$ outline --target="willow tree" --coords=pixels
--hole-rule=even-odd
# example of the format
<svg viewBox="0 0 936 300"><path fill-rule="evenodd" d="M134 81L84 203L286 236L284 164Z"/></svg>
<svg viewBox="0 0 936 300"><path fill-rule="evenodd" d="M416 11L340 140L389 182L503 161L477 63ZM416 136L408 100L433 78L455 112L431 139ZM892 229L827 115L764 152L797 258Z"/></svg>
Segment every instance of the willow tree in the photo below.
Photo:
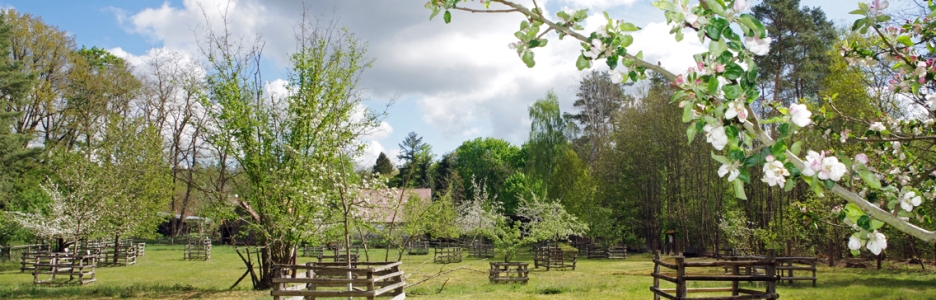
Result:
<svg viewBox="0 0 936 300"><path fill-rule="evenodd" d="M297 35L297 52L292 54L287 97L265 97L259 73L262 46L243 48L231 42L228 35L209 35L210 46L203 49L211 64L207 80L209 94L204 104L211 109L214 129L210 131L210 139L234 159L246 178L244 193L236 200L246 216L247 228L255 234L261 247L262 268L255 289L271 288L274 264L289 263L293 257L296 245L317 233L311 228L321 228L326 222L337 222L343 225L346 244L350 242L348 235L356 207L366 201L370 181L354 178L351 156L358 154L363 149L356 139L378 125L378 116L363 108L363 98L357 88L359 75L372 64L366 57L366 46L351 33L330 23L319 23L303 19Z"/></svg>

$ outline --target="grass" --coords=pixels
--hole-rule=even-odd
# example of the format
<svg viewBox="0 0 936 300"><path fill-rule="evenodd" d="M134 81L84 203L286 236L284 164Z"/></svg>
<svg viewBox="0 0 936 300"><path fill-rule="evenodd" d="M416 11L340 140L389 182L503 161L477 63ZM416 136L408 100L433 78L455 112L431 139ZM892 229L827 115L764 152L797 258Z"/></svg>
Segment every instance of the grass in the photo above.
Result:
<svg viewBox="0 0 936 300"><path fill-rule="evenodd" d="M214 246L210 262L182 261L182 246L161 246L147 245L146 256L139 258L135 266L98 268L97 282L84 286L34 287L31 274L19 273L19 263L0 263L0 299L16 298L25 299L102 299L125 298L170 299L193 298L216 299L269 299L269 291L252 291L248 279L233 290L227 290L246 269L230 246ZM403 256L404 271L411 275L407 281L413 283L435 276L442 272L456 270L433 278L405 290L410 298L438 299L646 299L651 297L648 287L653 283L650 274L653 265L648 254L631 255L625 260L579 260L576 271L549 271L532 269L529 283L525 285L489 284L487 278L488 260L466 259L461 263L444 265L431 263L431 255ZM932 265L921 271L918 265L888 263L883 270L874 270L820 267L818 287L812 288L808 282L800 282L793 286L779 284L778 291L782 299L936 299L936 271ZM371 261L383 260L383 250L371 251ZM518 261L532 261L531 256L520 254ZM713 286L700 283L693 286Z"/></svg>

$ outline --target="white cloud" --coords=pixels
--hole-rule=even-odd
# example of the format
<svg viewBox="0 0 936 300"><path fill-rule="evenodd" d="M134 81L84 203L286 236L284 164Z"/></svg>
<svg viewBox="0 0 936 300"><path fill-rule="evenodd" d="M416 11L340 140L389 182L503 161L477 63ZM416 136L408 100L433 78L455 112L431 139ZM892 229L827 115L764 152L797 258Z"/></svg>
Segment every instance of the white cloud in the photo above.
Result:
<svg viewBox="0 0 936 300"><path fill-rule="evenodd" d="M572 8L577 9L585 8L596 9L604 9L616 6L625 5L629 5L633 4L637 0L561 0L557 2L566 4Z"/></svg>
<svg viewBox="0 0 936 300"><path fill-rule="evenodd" d="M248 46L253 43L255 37L261 37L266 44L267 54L272 56L276 62L285 65L288 61L288 49L293 49L293 37L292 26L300 14L282 15L269 10L258 0L229 1L225 0L184 0L182 7L174 7L168 2L157 8L148 8L129 16L123 13L116 13L118 21L125 26L127 31L148 37L153 42L161 42L164 47L184 51L194 56L200 56L199 42L203 43L206 29L211 29L216 35L221 35L226 27L230 32L232 38L241 42Z"/></svg>

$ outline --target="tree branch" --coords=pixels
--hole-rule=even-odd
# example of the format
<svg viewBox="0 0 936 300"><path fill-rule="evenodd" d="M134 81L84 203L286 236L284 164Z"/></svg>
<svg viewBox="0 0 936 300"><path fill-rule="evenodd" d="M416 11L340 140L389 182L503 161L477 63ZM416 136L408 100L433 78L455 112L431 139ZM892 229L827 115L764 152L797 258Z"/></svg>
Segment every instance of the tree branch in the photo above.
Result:
<svg viewBox="0 0 936 300"><path fill-rule="evenodd" d="M561 26L539 15L534 13L521 5L505 0L494 0L494 1L513 8L523 14L531 18L542 22L558 32L562 32L569 36L571 36L585 43L589 42L587 37L564 26ZM643 67L654 71L660 74L670 81L676 81L676 75L658 65L647 62L630 54L625 54L625 58L633 60L639 67Z"/></svg>

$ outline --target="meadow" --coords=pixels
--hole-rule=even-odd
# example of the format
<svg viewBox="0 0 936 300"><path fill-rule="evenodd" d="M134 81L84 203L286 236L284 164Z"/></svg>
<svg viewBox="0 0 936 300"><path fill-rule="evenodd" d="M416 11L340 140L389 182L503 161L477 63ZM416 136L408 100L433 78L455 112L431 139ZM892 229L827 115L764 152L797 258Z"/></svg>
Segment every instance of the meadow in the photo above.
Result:
<svg viewBox="0 0 936 300"><path fill-rule="evenodd" d="M148 245L145 256L138 258L137 264L129 267L103 267L97 269L97 282L83 286L33 287L31 274L19 272L19 262L5 262L0 265L0 299L103 299L126 298L167 299L269 299L269 291L252 291L248 278L232 290L228 289L246 270L231 246L214 246L210 261L183 261L183 246ZM424 281L406 290L408 297L416 299L651 299L652 295L648 288L653 282L649 274L654 267L649 254L632 254L624 260L579 259L576 270L552 271L531 268L530 281L525 285L489 284L487 278L488 260L466 258L460 263L443 265L431 263L431 255L404 255L403 260L404 271L411 276L406 281L413 283ZM804 281L794 285L778 284L778 292L782 299L936 299L936 267L929 265L925 271L918 266L897 262L887 262L882 270L835 267L820 267L817 288ZM385 252L379 249L369 252L372 261L382 260ZM518 261L533 261L529 254L521 253Z"/></svg>

